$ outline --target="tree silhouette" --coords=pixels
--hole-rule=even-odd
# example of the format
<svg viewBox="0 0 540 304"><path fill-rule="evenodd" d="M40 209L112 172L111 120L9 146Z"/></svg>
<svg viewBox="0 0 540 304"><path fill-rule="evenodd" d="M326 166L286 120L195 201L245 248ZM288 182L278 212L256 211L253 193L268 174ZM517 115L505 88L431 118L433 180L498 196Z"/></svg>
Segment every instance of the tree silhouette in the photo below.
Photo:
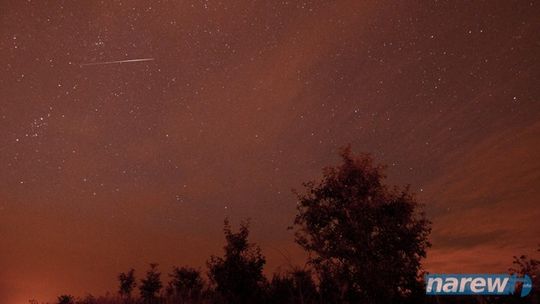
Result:
<svg viewBox="0 0 540 304"><path fill-rule="evenodd" d="M325 303L330 301L345 302L386 303L402 302L421 291L423 287L418 278L418 273L421 267L420 260L426 256L426 250L430 245L427 238L430 232L430 223L420 211L417 203L407 187L401 189L396 187L390 188L383 184L385 177L382 166L375 166L369 155L352 156L350 146L340 151L343 162L340 166L326 168L321 183L309 182L304 184L306 192L298 195L297 215L294 222L296 229L296 242L311 254L310 261L318 271L324 284L323 288L329 299L323 299ZM331 285L334 290L333 295L327 294Z"/></svg>
<svg viewBox="0 0 540 304"><path fill-rule="evenodd" d="M515 265L508 270L512 274L517 274L521 276L527 275L531 278L533 287L531 293L525 298L521 298L520 295L522 286L521 282L514 295L512 303L540 303L540 292L539 288L540 284L540 260L524 255L518 256L513 256L513 265ZM540 244L539 246L536 252L540 252ZM510 303L509 301L506 302Z"/></svg>
<svg viewBox="0 0 540 304"><path fill-rule="evenodd" d="M509 273L515 273L521 275L529 275L533 279L537 278L540 270L540 260L535 259L529 257L525 255L518 256L520 257L514 256L513 264L514 266L509 269ZM540 252L540 248L536 251Z"/></svg>
<svg viewBox="0 0 540 304"><path fill-rule="evenodd" d="M118 275L118 279L120 284L119 287L119 293L121 297L128 299L130 299L132 291L136 285L136 281L134 273L135 271L132 267L127 273L123 273L123 272Z"/></svg>
<svg viewBox="0 0 540 304"><path fill-rule="evenodd" d="M160 277L161 273L157 269L158 264L154 263L150 263L150 269L146 273L145 278L141 279L141 284L139 287L141 297L144 303L156 303L158 298L158 294L162 287L162 283Z"/></svg>
<svg viewBox="0 0 540 304"><path fill-rule="evenodd" d="M199 271L193 268L189 267L175 267L170 275L171 279L169 283L168 292L171 295L177 300L179 300L183 302L196 301L200 298L204 284L204 282Z"/></svg>
<svg viewBox="0 0 540 304"><path fill-rule="evenodd" d="M251 303L260 302L262 295L262 285L266 282L262 272L265 263L265 259L262 255L259 247L248 242L249 231L248 222L242 222L238 233L233 233L227 218L224 223L224 232L227 244L224 248L225 253L223 257L212 256L207 263L209 270L209 277L211 281L215 286L215 290L222 298L225 303Z"/></svg>

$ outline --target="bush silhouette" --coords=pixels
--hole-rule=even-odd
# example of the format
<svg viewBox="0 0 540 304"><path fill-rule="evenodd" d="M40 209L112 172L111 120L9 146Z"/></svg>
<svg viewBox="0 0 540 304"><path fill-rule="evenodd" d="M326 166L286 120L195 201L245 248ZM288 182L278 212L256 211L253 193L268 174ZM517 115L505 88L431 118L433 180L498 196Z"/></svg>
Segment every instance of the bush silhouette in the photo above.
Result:
<svg viewBox="0 0 540 304"><path fill-rule="evenodd" d="M266 261L262 255L259 247L248 242L249 231L248 222L242 222L238 233L232 232L229 222L225 219L224 228L224 232L227 243L224 248L224 256L220 257L212 256L207 263L209 270L209 277L211 281L215 286L215 291L224 303L235 303L239 304L260 302L263 292L262 288L265 281L262 271Z"/></svg>
<svg viewBox="0 0 540 304"><path fill-rule="evenodd" d="M60 295L57 299L57 303L60 304L74 304L74 297L71 295Z"/></svg>
<svg viewBox="0 0 540 304"><path fill-rule="evenodd" d="M162 287L162 283L160 277L161 273L157 271L158 264L154 263L150 263L150 269L146 273L145 278L141 279L141 284L139 287L141 298L144 303L158 303L158 295Z"/></svg>
<svg viewBox="0 0 540 304"><path fill-rule="evenodd" d="M169 283L168 290L168 295L176 300L180 302L187 302L198 301L201 297L204 284L201 274L198 270L190 267L175 267L170 275L171 279Z"/></svg>
<svg viewBox="0 0 540 304"><path fill-rule="evenodd" d="M134 273L135 271L134 269L130 269L127 273L120 273L118 276L119 284L119 292L120 296L124 298L129 299L131 298L131 294L136 285L136 281Z"/></svg>
<svg viewBox="0 0 540 304"><path fill-rule="evenodd" d="M281 304L294 303L318 303L319 298L316 285L313 279L311 271L300 269L293 269L293 270L284 274L274 274L268 288L268 302L271 303Z"/></svg>

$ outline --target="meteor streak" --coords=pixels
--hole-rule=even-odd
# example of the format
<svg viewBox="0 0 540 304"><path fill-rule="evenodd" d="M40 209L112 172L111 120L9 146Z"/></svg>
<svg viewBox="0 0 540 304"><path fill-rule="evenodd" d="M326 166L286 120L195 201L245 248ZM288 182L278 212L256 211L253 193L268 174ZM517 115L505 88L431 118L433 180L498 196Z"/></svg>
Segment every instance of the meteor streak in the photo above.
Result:
<svg viewBox="0 0 540 304"><path fill-rule="evenodd" d="M153 58L142 58L138 59L134 59L124 60L112 61L100 62L88 63L84 63L80 64L81 67L86 66L100 65L115 64L128 63L133 62L137 62L152 61L155 59Z"/></svg>

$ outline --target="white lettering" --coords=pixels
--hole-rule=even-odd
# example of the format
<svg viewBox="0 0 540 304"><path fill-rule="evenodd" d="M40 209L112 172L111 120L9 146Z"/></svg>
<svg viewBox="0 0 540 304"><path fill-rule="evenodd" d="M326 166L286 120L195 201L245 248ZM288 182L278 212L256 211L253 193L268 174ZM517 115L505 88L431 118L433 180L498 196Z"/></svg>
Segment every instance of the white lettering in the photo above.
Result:
<svg viewBox="0 0 540 304"><path fill-rule="evenodd" d="M442 282L442 278L434 278L430 277L428 280L427 289L426 287L427 292L431 292L433 290L433 286L436 282L437 283L436 288L436 292L441 292Z"/></svg>
<svg viewBox="0 0 540 304"><path fill-rule="evenodd" d="M470 287L470 288L473 293L477 293L482 292L485 290L486 282L484 278L476 278L471 282Z"/></svg>
<svg viewBox="0 0 540 304"><path fill-rule="evenodd" d="M459 291L462 292L464 292L466 287L467 283L472 281L472 278L462 278L461 281L460 287Z"/></svg>
<svg viewBox="0 0 540 304"><path fill-rule="evenodd" d="M491 278L487 278L487 287L489 292L494 292L492 291L497 290L497 292L501 293L504 291L509 279L510 278L504 278L501 283L501 278L494 278L496 279Z"/></svg>
<svg viewBox="0 0 540 304"><path fill-rule="evenodd" d="M445 283L443 287L443 291L446 292L455 292L457 291L459 286L459 282L457 278L450 277L448 278L447 278Z"/></svg>

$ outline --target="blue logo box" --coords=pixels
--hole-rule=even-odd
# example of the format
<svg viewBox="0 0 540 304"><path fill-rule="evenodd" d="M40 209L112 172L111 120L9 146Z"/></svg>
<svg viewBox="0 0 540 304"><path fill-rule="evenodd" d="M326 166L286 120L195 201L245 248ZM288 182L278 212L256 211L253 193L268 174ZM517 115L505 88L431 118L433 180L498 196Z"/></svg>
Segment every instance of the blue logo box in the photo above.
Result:
<svg viewBox="0 0 540 304"><path fill-rule="evenodd" d="M426 290L426 295L507 295L514 294L519 283L522 283L520 297L524 297L529 294L532 288L532 283L531 279L527 274L520 278L515 275L503 274L429 274L425 276Z"/></svg>

